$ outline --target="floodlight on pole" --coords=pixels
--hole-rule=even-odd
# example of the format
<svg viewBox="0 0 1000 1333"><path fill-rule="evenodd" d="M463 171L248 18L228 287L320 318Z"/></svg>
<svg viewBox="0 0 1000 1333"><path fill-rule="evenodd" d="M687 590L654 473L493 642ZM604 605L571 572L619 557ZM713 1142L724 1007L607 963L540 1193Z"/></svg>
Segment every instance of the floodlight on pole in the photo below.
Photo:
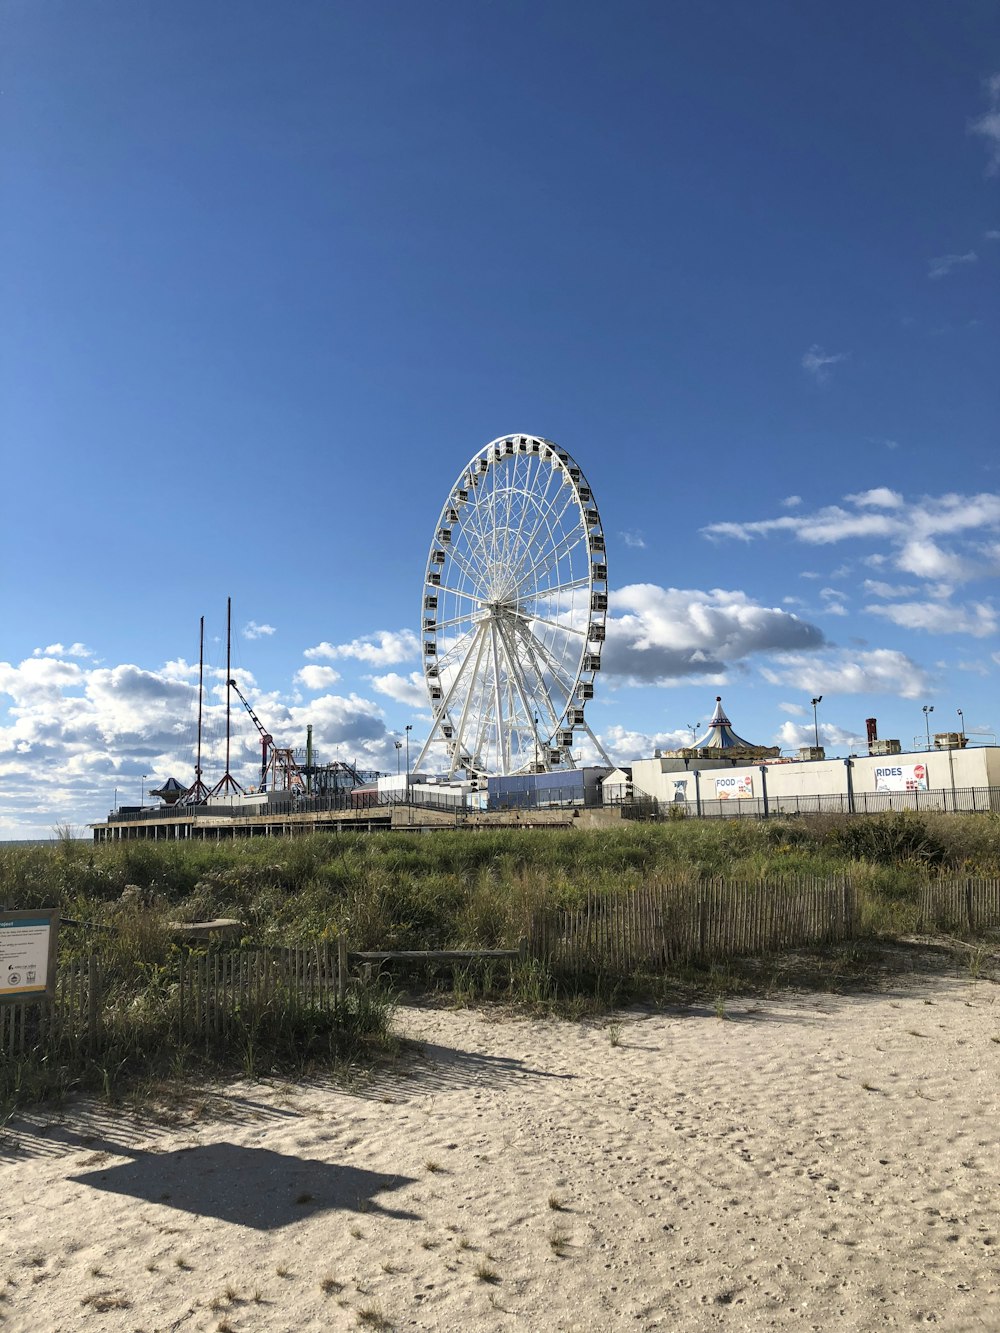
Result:
<svg viewBox="0 0 1000 1333"><path fill-rule="evenodd" d="M811 703L814 713L814 728L815 746L818 750L820 744L818 730L818 705L822 702L823 696L819 695L811 699Z"/></svg>
<svg viewBox="0 0 1000 1333"><path fill-rule="evenodd" d="M963 741L965 737L964 718L963 711L960 707L957 711L958 716L960 720L960 731Z"/></svg>
<svg viewBox="0 0 1000 1333"><path fill-rule="evenodd" d="M406 793L407 815L408 822L412 823L413 814L411 805L410 770L409 739L409 735L413 728L411 724L406 724L405 729L406 771Z"/></svg>
<svg viewBox="0 0 1000 1333"><path fill-rule="evenodd" d="M929 714L934 711L934 705L924 705L922 709L925 717L925 725L927 748L930 749Z"/></svg>
<svg viewBox="0 0 1000 1333"><path fill-rule="evenodd" d="M148 778L148 774L142 774L141 780L140 809L144 803L145 786L145 782Z"/></svg>
<svg viewBox="0 0 1000 1333"><path fill-rule="evenodd" d="M403 747L403 742L397 739L394 742L396 752L397 766L397 777L400 773L400 752Z"/></svg>

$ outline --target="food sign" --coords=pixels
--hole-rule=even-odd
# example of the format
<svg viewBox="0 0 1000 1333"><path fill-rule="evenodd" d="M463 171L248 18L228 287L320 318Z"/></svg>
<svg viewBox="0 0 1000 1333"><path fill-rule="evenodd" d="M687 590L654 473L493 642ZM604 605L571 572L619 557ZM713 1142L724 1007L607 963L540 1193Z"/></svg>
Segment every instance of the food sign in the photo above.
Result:
<svg viewBox="0 0 1000 1333"><path fill-rule="evenodd" d="M874 771L876 791L898 792L928 791L928 778L927 765L920 763L911 765L883 765L876 767Z"/></svg>
<svg viewBox="0 0 1000 1333"><path fill-rule="evenodd" d="M55 981L55 951L59 916L57 909L38 909L25 911L0 911L0 1002L36 1000L53 997Z"/></svg>
<svg viewBox="0 0 1000 1333"><path fill-rule="evenodd" d="M749 797L753 797L753 773L739 775L733 775L715 778L716 799L731 799Z"/></svg>

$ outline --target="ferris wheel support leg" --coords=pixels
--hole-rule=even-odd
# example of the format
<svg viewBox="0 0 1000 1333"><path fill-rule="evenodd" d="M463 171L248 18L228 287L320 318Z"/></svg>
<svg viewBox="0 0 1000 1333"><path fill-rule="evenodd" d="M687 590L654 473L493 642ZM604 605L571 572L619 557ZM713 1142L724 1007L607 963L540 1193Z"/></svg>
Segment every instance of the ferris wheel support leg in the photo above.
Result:
<svg viewBox="0 0 1000 1333"><path fill-rule="evenodd" d="M508 772L510 765L510 758L508 738L503 728L503 716L501 694L501 679L499 655L495 622L491 620L490 625L491 641L494 669L494 690L496 714L496 724L498 744L502 760L503 772Z"/></svg>
<svg viewBox="0 0 1000 1333"><path fill-rule="evenodd" d="M543 670L539 662L536 650L542 648L541 644L535 642L527 631L518 625L517 628L520 632L535 671L539 689L544 699L544 703L548 710L552 731L556 732L562 717L552 700L544 680ZM558 679L557 675L550 662L550 669L554 678ZM547 771L551 771L551 767L546 757Z"/></svg>
<svg viewBox="0 0 1000 1333"><path fill-rule="evenodd" d="M617 767L610 758L599 740L586 722L584 722L583 727L606 764L611 768Z"/></svg>
<svg viewBox="0 0 1000 1333"><path fill-rule="evenodd" d="M456 766L456 761L463 753L463 744L471 701L473 696L473 691L470 687L467 693L454 745L452 749L450 766L448 775L450 779L454 774ZM475 680L478 675L481 661L486 643L486 636L484 630L480 627L476 657L472 672L472 679ZM449 700L454 690L454 685L453 690L449 692ZM475 752L469 749L468 753L472 754Z"/></svg>
<svg viewBox="0 0 1000 1333"><path fill-rule="evenodd" d="M444 724L448 707L469 661L476 646L476 638L480 638L480 656L482 649L482 628L480 627L472 643L458 670L447 695L436 714L431 730L414 766L418 772L438 732ZM477 668L479 659L477 655Z"/></svg>
<svg viewBox="0 0 1000 1333"><path fill-rule="evenodd" d="M526 722L533 732L535 748L535 763L538 764L541 750L536 722L536 712L529 701L524 683L522 666L503 626L499 622L497 627L501 646L510 668L509 675L514 684L525 714ZM541 761L546 771L551 771L547 755ZM516 638L516 621L511 626L510 632L511 638Z"/></svg>

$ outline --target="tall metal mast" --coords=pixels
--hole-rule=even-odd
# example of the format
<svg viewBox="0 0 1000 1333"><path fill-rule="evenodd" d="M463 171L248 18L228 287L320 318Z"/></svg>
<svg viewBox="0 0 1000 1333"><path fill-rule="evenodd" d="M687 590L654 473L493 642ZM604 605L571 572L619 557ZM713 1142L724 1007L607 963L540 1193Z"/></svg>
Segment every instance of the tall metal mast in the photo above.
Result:
<svg viewBox="0 0 1000 1333"><path fill-rule="evenodd" d="M231 597L227 597L227 683L226 706L226 766L224 775L212 790L211 795L218 795L230 791L235 794L243 794L243 789L231 775L230 768L231 710L230 706L232 685L231 672Z"/></svg>
<svg viewBox="0 0 1000 1333"><path fill-rule="evenodd" d="M203 700L204 633L204 615L200 619L199 658L198 726L197 731L197 753L195 771L195 781L185 793L184 800L186 804L195 804L203 802L210 794L202 779L202 766L201 762L202 746Z"/></svg>

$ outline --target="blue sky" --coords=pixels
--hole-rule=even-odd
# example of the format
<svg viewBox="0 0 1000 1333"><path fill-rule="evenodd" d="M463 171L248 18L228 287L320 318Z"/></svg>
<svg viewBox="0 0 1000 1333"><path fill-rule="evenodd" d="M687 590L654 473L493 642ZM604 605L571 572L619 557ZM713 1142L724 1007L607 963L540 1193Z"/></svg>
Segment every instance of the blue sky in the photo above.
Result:
<svg viewBox="0 0 1000 1333"><path fill-rule="evenodd" d="M931 703L938 726L999 730L996 574L1000 568L1000 10L988 3L606 5L574 3L66 3L8 0L1 10L0 422L4 482L0 496L0 837L43 836L57 823L102 818L113 799L137 801L142 777L190 779L198 616L205 614L212 683L222 674L225 597L232 595L240 681L279 743L299 745L312 721L320 754L394 768L393 735L428 728L416 637L424 563L437 513L464 463L491 439L513 430L548 436L576 457L592 482L607 534L611 599L606 662L588 718L616 760L649 752L710 715L717 692L742 735L791 747L811 737L814 693L827 748L848 753L874 714L881 734L912 742ZM240 754L249 780L257 748L250 730Z"/></svg>

